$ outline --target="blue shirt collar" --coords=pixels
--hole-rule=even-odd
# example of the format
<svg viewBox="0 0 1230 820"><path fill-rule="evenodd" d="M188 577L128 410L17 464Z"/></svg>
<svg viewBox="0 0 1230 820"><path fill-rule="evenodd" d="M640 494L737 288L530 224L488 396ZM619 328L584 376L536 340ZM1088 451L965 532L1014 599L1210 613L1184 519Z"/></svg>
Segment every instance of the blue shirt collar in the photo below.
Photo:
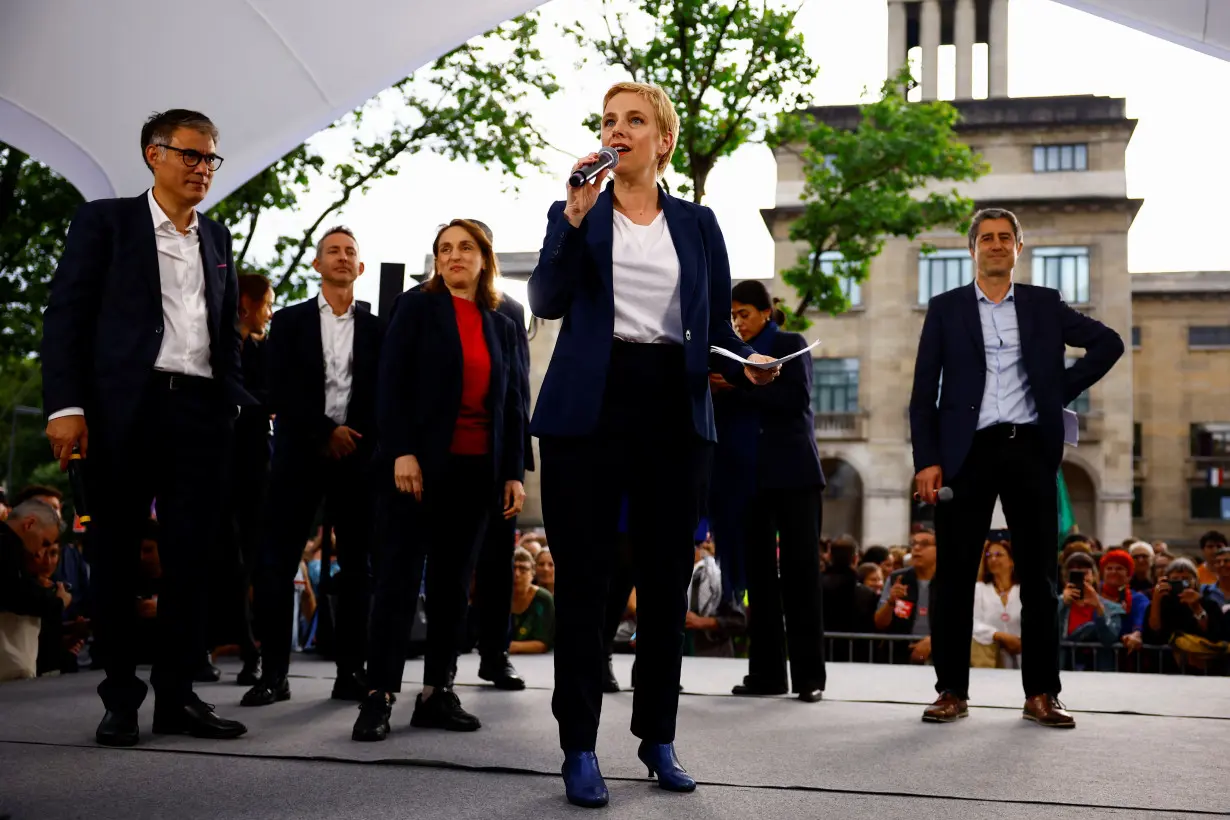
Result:
<svg viewBox="0 0 1230 820"><path fill-rule="evenodd" d="M996 304L985 295L976 279L973 284L976 290L977 301L992 305ZM1015 282L1010 287L1008 292L1003 302L1014 302L1014 294Z"/></svg>

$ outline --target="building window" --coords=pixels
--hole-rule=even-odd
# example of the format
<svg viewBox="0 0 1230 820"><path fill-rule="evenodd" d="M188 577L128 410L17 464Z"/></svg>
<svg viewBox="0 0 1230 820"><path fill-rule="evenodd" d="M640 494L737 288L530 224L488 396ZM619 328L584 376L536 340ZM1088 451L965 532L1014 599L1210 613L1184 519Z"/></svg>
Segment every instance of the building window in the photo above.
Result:
<svg viewBox="0 0 1230 820"><path fill-rule="evenodd" d="M1040 173L1066 171L1088 171L1087 154L1087 144L1034 145L1033 154L1033 164L1035 172Z"/></svg>
<svg viewBox="0 0 1230 820"><path fill-rule="evenodd" d="M1142 424L1136 421L1133 425L1133 449L1132 453L1134 459L1139 459L1143 457L1142 436Z"/></svg>
<svg viewBox="0 0 1230 820"><path fill-rule="evenodd" d="M1131 507L1131 515L1133 519L1140 519L1144 518L1143 502L1144 490L1143 485L1137 484L1133 486L1133 495Z"/></svg>
<svg viewBox="0 0 1230 820"><path fill-rule="evenodd" d="M818 358L813 360L812 404L814 412L823 414L844 413L858 413L858 398L860 361L856 358Z"/></svg>
<svg viewBox="0 0 1230 820"><path fill-rule="evenodd" d="M1039 247L1032 250L1032 272L1033 284L1059 290L1063 299L1070 304L1084 304L1090 302L1089 248L1085 247Z"/></svg>
<svg viewBox="0 0 1230 820"><path fill-rule="evenodd" d="M1131 347L1138 350L1141 346L1141 330L1140 326L1133 326L1131 329Z"/></svg>
<svg viewBox="0 0 1230 820"><path fill-rule="evenodd" d="M1225 326L1192 326L1188 328L1188 338L1189 348L1219 348L1230 347L1230 325Z"/></svg>
<svg viewBox="0 0 1230 820"><path fill-rule="evenodd" d="M1089 390L1087 389L1068 405L1068 409L1081 415L1086 415L1090 413L1091 405ZM1071 368L1080 358L1068 357L1065 360L1065 367Z"/></svg>
<svg viewBox="0 0 1230 820"><path fill-rule="evenodd" d="M1230 459L1230 422L1207 422L1192 424L1190 428L1190 455L1195 458L1215 458Z"/></svg>
<svg viewBox="0 0 1230 820"><path fill-rule="evenodd" d="M822 272L828 276L836 276L841 290L846 297L851 307L862 307L861 284L852 277L839 275L842 268L843 257L841 253L836 251L826 251L821 253L819 267ZM815 258L813 254L808 258Z"/></svg>
<svg viewBox="0 0 1230 820"><path fill-rule="evenodd" d="M973 281L973 264L968 251L964 249L947 249L919 255L919 305L925 305L935 296Z"/></svg>
<svg viewBox="0 0 1230 820"><path fill-rule="evenodd" d="M1230 521L1230 487L1223 486L1195 486L1190 488L1190 515L1191 519L1205 520Z"/></svg>

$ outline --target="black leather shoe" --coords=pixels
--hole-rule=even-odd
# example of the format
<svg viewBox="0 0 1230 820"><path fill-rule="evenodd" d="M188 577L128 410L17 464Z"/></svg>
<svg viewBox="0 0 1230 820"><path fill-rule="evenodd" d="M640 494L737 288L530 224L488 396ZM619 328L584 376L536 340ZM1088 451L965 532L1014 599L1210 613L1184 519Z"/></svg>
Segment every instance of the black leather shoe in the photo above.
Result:
<svg viewBox="0 0 1230 820"><path fill-rule="evenodd" d="M373 742L385 740L390 731L389 723L394 696L379 692L367 694L359 708L360 712L352 731L352 740L360 742Z"/></svg>
<svg viewBox="0 0 1230 820"><path fill-rule="evenodd" d="M477 717L466 712L461 706L458 696L450 689L436 689L430 697L424 700L421 694L417 697L414 711L411 720L411 726L418 728L436 728L461 732L475 731L481 728L481 723Z"/></svg>
<svg viewBox="0 0 1230 820"><path fill-rule="evenodd" d="M243 697L240 705L247 707L265 706L275 703L289 700L291 696L288 680L284 677L276 680L262 680L252 687Z"/></svg>
<svg viewBox="0 0 1230 820"><path fill-rule="evenodd" d="M787 694L788 688L785 683L775 684L768 684L749 675L744 678L744 682L732 688L732 694L739 696L773 696Z"/></svg>
<svg viewBox="0 0 1230 820"><path fill-rule="evenodd" d="M495 688L507 691L520 691L526 689L526 683L513 666L507 653L500 656L482 660L477 674L481 679L491 682Z"/></svg>
<svg viewBox="0 0 1230 820"><path fill-rule="evenodd" d="M367 698L369 691L365 675L362 671L341 672L340 669L332 689L331 698L335 700L362 702Z"/></svg>
<svg viewBox="0 0 1230 820"><path fill-rule="evenodd" d="M604 677L602 683L602 692L609 694L617 693L621 691L621 687L615 674L613 667L613 657L608 654Z"/></svg>
<svg viewBox="0 0 1230 820"><path fill-rule="evenodd" d="M221 670L213 664L210 656L207 652L200 665L194 673L193 681L199 683L210 683L219 681L221 678Z"/></svg>
<svg viewBox="0 0 1230 820"><path fill-rule="evenodd" d="M242 686L254 686L259 683L261 674L261 663L259 657L244 662L243 667L237 677L236 684Z"/></svg>
<svg viewBox="0 0 1230 820"><path fill-rule="evenodd" d="M153 730L154 734L187 734L194 737L210 739L229 739L236 738L246 733L247 729L241 722L222 718L215 713L211 704L206 704L194 695L186 704L173 708L160 710L156 704L154 717Z"/></svg>
<svg viewBox="0 0 1230 820"><path fill-rule="evenodd" d="M96 742L102 745L116 747L129 747L137 745L139 741L138 715L137 711L117 710L107 710L96 731Z"/></svg>
<svg viewBox="0 0 1230 820"><path fill-rule="evenodd" d="M818 688L806 688L797 694L798 700L808 703L816 703L822 701L823 694L823 690Z"/></svg>

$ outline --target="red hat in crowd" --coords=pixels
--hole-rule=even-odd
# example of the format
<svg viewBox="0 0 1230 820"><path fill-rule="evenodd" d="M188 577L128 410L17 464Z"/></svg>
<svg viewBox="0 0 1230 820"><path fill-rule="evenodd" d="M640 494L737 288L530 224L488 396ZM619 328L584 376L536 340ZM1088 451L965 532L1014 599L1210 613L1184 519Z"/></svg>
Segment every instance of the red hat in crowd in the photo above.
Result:
<svg viewBox="0 0 1230 820"><path fill-rule="evenodd" d="M1130 573L1134 572L1135 565L1132 557L1127 551L1120 549L1114 549L1107 552L1100 560L1100 568L1103 574L1108 564L1117 563L1121 565Z"/></svg>

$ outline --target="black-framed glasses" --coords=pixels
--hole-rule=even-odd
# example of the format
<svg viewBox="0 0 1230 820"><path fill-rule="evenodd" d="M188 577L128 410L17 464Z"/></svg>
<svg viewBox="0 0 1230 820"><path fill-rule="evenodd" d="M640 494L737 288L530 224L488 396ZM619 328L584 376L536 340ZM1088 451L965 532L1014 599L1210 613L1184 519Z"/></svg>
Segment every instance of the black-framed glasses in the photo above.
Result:
<svg viewBox="0 0 1230 820"><path fill-rule="evenodd" d="M217 171L224 161L224 158L215 154L209 154L207 155L191 149L184 149L157 142L158 147L174 151L180 154L185 165L190 168L195 167L200 164L203 159L206 163L207 167L212 171Z"/></svg>

